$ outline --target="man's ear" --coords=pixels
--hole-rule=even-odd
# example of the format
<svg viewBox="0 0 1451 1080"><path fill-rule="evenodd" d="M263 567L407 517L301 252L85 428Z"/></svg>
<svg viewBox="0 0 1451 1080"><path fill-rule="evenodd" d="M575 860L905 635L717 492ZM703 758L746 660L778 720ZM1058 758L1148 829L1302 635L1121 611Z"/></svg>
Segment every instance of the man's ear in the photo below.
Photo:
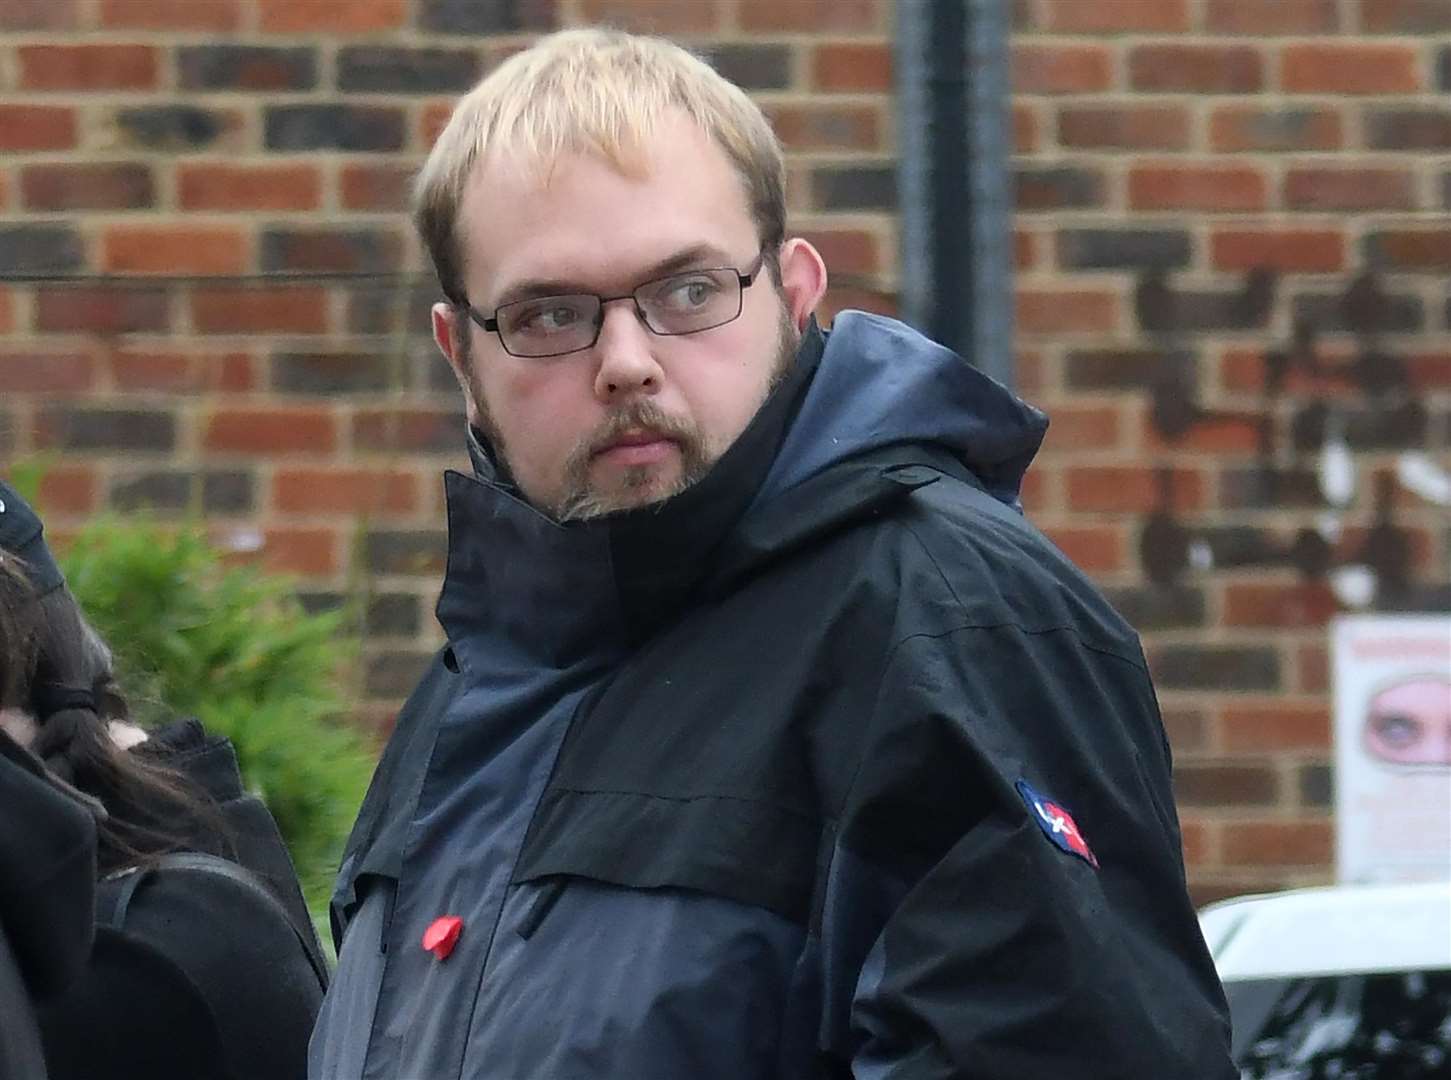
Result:
<svg viewBox="0 0 1451 1080"><path fill-rule="evenodd" d="M790 238L782 245L780 258L781 286L791 318L799 332L804 330L827 288L827 271L822 257L812 244L802 238Z"/></svg>
<svg viewBox="0 0 1451 1080"><path fill-rule="evenodd" d="M462 336L471 332L466 319L460 319L457 307L447 302L434 303L431 309L431 317L434 339L439 349L448 361L465 399L467 418L470 424L476 424L478 419L478 406L471 389L473 382L468 366L470 362L471 351L463 341Z"/></svg>

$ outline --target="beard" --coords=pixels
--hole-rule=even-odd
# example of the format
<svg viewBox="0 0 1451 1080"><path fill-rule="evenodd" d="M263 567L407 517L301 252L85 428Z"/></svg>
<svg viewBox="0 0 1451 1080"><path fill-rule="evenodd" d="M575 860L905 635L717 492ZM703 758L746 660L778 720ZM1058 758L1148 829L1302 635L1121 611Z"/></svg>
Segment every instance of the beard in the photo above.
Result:
<svg viewBox="0 0 1451 1080"><path fill-rule="evenodd" d="M701 480L736 439L712 451L704 434L693 421L668 414L649 399L637 398L613 410L593 432L579 441L567 456L559 494L547 503L528 500L559 522L579 521L665 501ZM648 465L629 467L608 487L594 483L590 474L594 456L631 429L646 429L674 442L680 454L680 472L669 484L662 484L656 467ZM752 417L791 370L802 337L782 302L775 357ZM477 410L478 424L511 478L516 477L502 433L486 406L481 384L467 357L463 366L470 372L470 392Z"/></svg>

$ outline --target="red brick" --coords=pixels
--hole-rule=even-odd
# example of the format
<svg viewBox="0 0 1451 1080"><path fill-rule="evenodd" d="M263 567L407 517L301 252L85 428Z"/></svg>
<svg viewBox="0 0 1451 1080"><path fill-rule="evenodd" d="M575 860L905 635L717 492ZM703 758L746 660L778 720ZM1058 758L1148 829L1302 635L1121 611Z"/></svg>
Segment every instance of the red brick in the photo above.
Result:
<svg viewBox="0 0 1451 1080"><path fill-rule="evenodd" d="M1188 149L1191 129L1191 119L1187 107L1180 105L1124 105L1120 106L1085 106L1060 108L1058 116L1058 142L1065 147L1096 149L1102 148L1181 150Z"/></svg>
<svg viewBox="0 0 1451 1080"><path fill-rule="evenodd" d="M1046 366L1043 354L1040 350L1028 348L1017 348L1014 356L1016 387L1022 394L1037 395L1043 393L1047 385Z"/></svg>
<svg viewBox="0 0 1451 1080"><path fill-rule="evenodd" d="M1198 210L1210 212L1263 210L1267 205L1268 186L1264 174L1257 168L1227 165L1176 166L1141 166L1130 169L1128 180L1129 204L1135 210Z"/></svg>
<svg viewBox="0 0 1451 1080"><path fill-rule="evenodd" d="M158 332L166 329L169 322L167 298L161 290L102 287L44 287L37 289L35 300L34 328L43 333L79 333L115 334L134 332Z"/></svg>
<svg viewBox="0 0 1451 1080"><path fill-rule="evenodd" d="M49 105L0 105L0 151L71 150L75 144L75 109Z"/></svg>
<svg viewBox="0 0 1451 1080"><path fill-rule="evenodd" d="M1322 644L1300 646L1296 653L1296 689L1305 693L1323 694L1329 690L1330 678L1330 665L1328 649Z"/></svg>
<svg viewBox="0 0 1451 1080"><path fill-rule="evenodd" d="M1363 389L1352 376L1351 363L1354 357L1353 347L1332 341L1317 343L1316 354L1322 365L1318 371L1307 371L1301 366L1293 366L1284 374L1280 389L1286 394L1330 398L1353 398L1363 395ZM1263 350L1228 348L1222 355L1220 366L1220 382L1225 391L1260 394L1266 386L1266 364Z"/></svg>
<svg viewBox="0 0 1451 1080"><path fill-rule="evenodd" d="M255 0L261 31L272 33L320 32L330 34L369 33L399 29L404 26L407 14L407 0Z"/></svg>
<svg viewBox="0 0 1451 1080"><path fill-rule="evenodd" d="M1125 540L1117 528L1106 526L1063 526L1044 528L1045 535L1078 567L1089 574L1116 572L1124 567Z"/></svg>
<svg viewBox="0 0 1451 1080"><path fill-rule="evenodd" d="M1111 405L1057 405L1051 411L1049 428L1043 444L1043 452L1072 454L1088 450L1104 450L1118 447L1121 439L1121 421L1119 409Z"/></svg>
<svg viewBox="0 0 1451 1080"><path fill-rule="evenodd" d="M1041 513L1049 508L1052 496L1049 489L1050 479L1050 471L1039 465L1025 475L1021 484L1020 496L1024 509L1031 514Z"/></svg>
<svg viewBox="0 0 1451 1080"><path fill-rule="evenodd" d="M863 33L883 28L883 4L878 0L739 0L739 23L747 31L779 31L821 33ZM673 4L670 6L710 8L709 4Z"/></svg>
<svg viewBox="0 0 1451 1080"><path fill-rule="evenodd" d="M339 538L333 529L293 529L272 527L264 530L261 564L269 572L310 576L324 576L336 573L339 569Z"/></svg>
<svg viewBox="0 0 1451 1080"><path fill-rule="evenodd" d="M318 514L346 514L407 513L418 508L417 475L401 471L379 471L353 468L349 469L291 469L277 472L273 480L273 504L278 510L289 513Z"/></svg>
<svg viewBox="0 0 1451 1080"><path fill-rule="evenodd" d="M1231 865L1268 866L1327 866L1333 861L1334 833L1330 822L1262 821L1258 822L1229 822L1224 824L1222 841L1224 862Z"/></svg>
<svg viewBox="0 0 1451 1080"><path fill-rule="evenodd" d="M197 330L203 333L257 333L273 332L306 334L327 332L327 290L316 286L290 286L283 288L219 288L199 290L192 296L192 319Z"/></svg>
<svg viewBox="0 0 1451 1080"><path fill-rule="evenodd" d="M1100 45L1074 44L1068 45L1014 44L1011 51L1012 80L1014 92L1020 94L1071 94L1108 90L1112 83L1112 58L1108 49Z"/></svg>
<svg viewBox="0 0 1451 1080"><path fill-rule="evenodd" d="M321 177L316 165L244 165L180 162L176 170L177 194L180 206L187 210L246 211L266 210L275 211L318 209L321 205Z"/></svg>
<svg viewBox="0 0 1451 1080"><path fill-rule="evenodd" d="M1331 720L1328 708L1322 704L1297 705L1280 703L1266 703L1254 705L1226 705L1222 710L1219 723L1222 748L1228 752L1322 751L1331 749Z"/></svg>
<svg viewBox="0 0 1451 1080"><path fill-rule="evenodd" d="M154 186L149 169L140 162L121 163L51 164L26 166L21 171L20 182L22 196L27 209L48 211L133 209L150 207L154 201Z"/></svg>
<svg viewBox="0 0 1451 1080"><path fill-rule="evenodd" d="M1271 109L1254 106L1235 105L1215 109L1210 116L1209 137L1210 149L1217 152L1261 151L1269 152L1335 150L1342 147L1344 139L1342 117L1337 110L1319 107L1294 107Z"/></svg>
<svg viewBox="0 0 1451 1080"><path fill-rule="evenodd" d="M833 273L854 274L869 277L880 273L882 267L876 237L872 232L860 229L836 228L837 229L799 230L793 233L808 241L816 247Z"/></svg>
<svg viewBox="0 0 1451 1080"><path fill-rule="evenodd" d="M1012 106L1011 120L1013 139L1013 152L1020 155L1033 153L1038 147L1040 126L1037 114L1032 105L1022 102L1015 102Z"/></svg>
<svg viewBox="0 0 1451 1080"><path fill-rule="evenodd" d="M1020 229L1013 232L1014 253L1014 268L1021 270L1030 269L1035 265L1037 257L1037 237L1033 234Z"/></svg>
<svg viewBox="0 0 1451 1080"><path fill-rule="evenodd" d="M1144 513L1156 509L1160 503L1161 478L1158 470L1147 466L1080 466L1066 470L1068 506L1071 510L1081 512ZM1191 511L1204 507L1206 496L1204 477L1200 472L1176 468L1171 475L1170 489L1173 508L1179 511Z"/></svg>
<svg viewBox="0 0 1451 1080"><path fill-rule="evenodd" d="M73 30L78 27L78 0L3 0L0 4L0 30L39 30L46 31Z"/></svg>
<svg viewBox="0 0 1451 1080"><path fill-rule="evenodd" d="M408 209L411 183L416 170L410 166L390 162L344 165L339 175L339 193L343 208L351 210L398 212Z"/></svg>
<svg viewBox="0 0 1451 1080"><path fill-rule="evenodd" d="M1112 332L1118 326L1118 298L1113 292L1102 290L1049 291L1020 289L1016 296L1016 327L1021 333Z"/></svg>
<svg viewBox="0 0 1451 1080"><path fill-rule="evenodd" d="M1145 45L1133 48L1129 55L1129 71L1132 88L1143 91L1209 93L1247 93L1261 89L1263 82L1263 67L1259 51L1249 46Z"/></svg>
<svg viewBox="0 0 1451 1080"><path fill-rule="evenodd" d="M1181 837L1184 860L1187 866L1192 867L1202 866L1209 863L1215 840L1214 826L1200 821L1184 820L1181 823Z"/></svg>
<svg viewBox="0 0 1451 1080"><path fill-rule="evenodd" d="M313 452L332 452L337 446L336 419L328 409L300 408L226 408L217 410L208 418L203 439L203 447L209 452L239 452L253 454L279 454Z"/></svg>
<svg viewBox="0 0 1451 1080"><path fill-rule="evenodd" d="M1199 420L1176 438L1171 439L1161 433L1147 417L1142 432L1144 449L1149 452L1186 451L1221 454L1240 454L1257 452L1260 448L1259 419L1252 416L1212 415Z"/></svg>
<svg viewBox="0 0 1451 1080"><path fill-rule="evenodd" d="M1343 234L1337 231L1302 229L1283 229L1239 230L1217 230L1211 237L1211 262L1214 268L1221 270L1240 271L1262 268L1291 272L1329 272L1343 269L1345 265L1345 240Z"/></svg>
<svg viewBox="0 0 1451 1080"><path fill-rule="evenodd" d="M247 235L235 229L159 225L155 226L117 226L107 230L103 237L102 266L109 271L126 273L195 274L234 274L246 269L249 255Z"/></svg>
<svg viewBox="0 0 1451 1080"><path fill-rule="evenodd" d="M449 121L454 109L454 101L433 102L424 106L420 113L418 125L420 141L425 148L430 148Z"/></svg>
<svg viewBox="0 0 1451 1080"><path fill-rule="evenodd" d="M895 293L859 285L843 284L829 287L819 309L824 325L828 325L841 310L854 309L894 318L898 316L897 297Z"/></svg>
<svg viewBox="0 0 1451 1080"><path fill-rule="evenodd" d="M136 391L187 394L218 392L244 392L255 388L256 380L252 357L246 353L212 354L153 352L136 349L116 349L107 358L112 381L118 391L129 392Z"/></svg>
<svg viewBox="0 0 1451 1080"><path fill-rule="evenodd" d="M884 43L835 43L815 46L811 54L811 86L828 91L890 91L893 84L893 66L890 46Z"/></svg>
<svg viewBox="0 0 1451 1080"><path fill-rule="evenodd" d="M1071 33L1171 32L1188 30L1190 26L1188 0L1043 0L1046 30Z"/></svg>
<svg viewBox="0 0 1451 1080"><path fill-rule="evenodd" d="M639 32L658 34L708 33L718 28L717 5L710 2L679 3L674 0L582 0L581 13L586 22L612 26Z"/></svg>
<svg viewBox="0 0 1451 1080"><path fill-rule="evenodd" d="M12 333L15 328L14 301L8 288L0 287L0 333Z"/></svg>
<svg viewBox="0 0 1451 1080"><path fill-rule="evenodd" d="M766 110L768 117L779 138L789 150L875 150L881 147L882 135L878 110L868 105L831 105L811 103L770 106Z"/></svg>
<svg viewBox="0 0 1451 1080"><path fill-rule="evenodd" d="M1281 52L1281 82L1283 90L1293 93L1389 94L1415 92L1424 88L1417 70L1418 52L1416 46L1396 44L1341 44L1317 43L1286 45Z"/></svg>
<svg viewBox="0 0 1451 1080"><path fill-rule="evenodd" d="M39 504L47 515L62 514L86 514L94 512L97 508L99 486L95 470L88 466L52 466L45 469L41 475L37 495Z"/></svg>
<svg viewBox="0 0 1451 1080"><path fill-rule="evenodd" d="M1408 377L1411 384L1416 390L1423 392L1444 391L1451 390L1451 352L1416 352L1405 356Z"/></svg>
<svg viewBox="0 0 1451 1080"><path fill-rule="evenodd" d="M1359 0L1360 12L1360 29L1372 33L1420 34L1451 32L1451 5L1444 0Z"/></svg>
<svg viewBox="0 0 1451 1080"><path fill-rule="evenodd" d="M364 451L403 452L434 452L453 449L462 435L462 417L451 410L390 408L386 409L359 409L353 419L352 436L353 446Z"/></svg>
<svg viewBox="0 0 1451 1080"><path fill-rule="evenodd" d="M12 351L8 349L0 352L0 393L61 394L74 394L93 389L95 381L95 358L86 352L51 353L31 351Z"/></svg>
<svg viewBox="0 0 1451 1080"><path fill-rule="evenodd" d="M1225 587L1223 601L1224 623L1229 626L1286 628L1299 627L1322 627L1339 609L1339 605L1328 585L1323 582L1298 582L1294 584L1232 584Z"/></svg>
<svg viewBox="0 0 1451 1080"><path fill-rule="evenodd" d="M151 89L158 85L159 69L157 51L152 46L115 44L86 44L82 45L23 45L16 49L20 65L20 88L31 90L104 90Z"/></svg>
<svg viewBox="0 0 1451 1080"><path fill-rule="evenodd" d="M1333 33L1341 28L1337 0L1208 0L1205 12L1205 27L1213 33L1242 34L1258 37L1278 35Z"/></svg>
<svg viewBox="0 0 1451 1080"><path fill-rule="evenodd" d="M235 31L240 27L240 0L101 0L100 13L101 26L107 29L181 30Z"/></svg>
<svg viewBox="0 0 1451 1080"><path fill-rule="evenodd" d="M1288 170L1285 177L1283 201L1287 209L1321 211L1411 210L1416 209L1415 176L1408 169L1330 166L1307 166Z"/></svg>
<svg viewBox="0 0 1451 1080"><path fill-rule="evenodd" d="M0 173L0 210L8 210L10 203L10 189L8 177L4 173Z"/></svg>

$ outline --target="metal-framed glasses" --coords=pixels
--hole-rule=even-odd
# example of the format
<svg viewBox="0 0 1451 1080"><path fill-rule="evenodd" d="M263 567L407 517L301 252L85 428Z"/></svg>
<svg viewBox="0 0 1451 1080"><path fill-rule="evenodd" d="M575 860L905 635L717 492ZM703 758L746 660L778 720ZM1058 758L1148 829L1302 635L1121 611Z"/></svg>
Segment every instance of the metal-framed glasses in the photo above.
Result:
<svg viewBox="0 0 1451 1080"><path fill-rule="evenodd" d="M503 350L516 357L539 358L558 356L590 348L596 343L603 325L605 304L628 299L633 301L638 318L654 335L667 336L693 334L718 327L737 319L743 310L743 291L758 278L766 254L762 250L744 273L732 267L695 269L667 275L643 283L627 294L609 297L583 293L533 297L500 305L490 317L467 305L468 317L484 330L498 334Z"/></svg>

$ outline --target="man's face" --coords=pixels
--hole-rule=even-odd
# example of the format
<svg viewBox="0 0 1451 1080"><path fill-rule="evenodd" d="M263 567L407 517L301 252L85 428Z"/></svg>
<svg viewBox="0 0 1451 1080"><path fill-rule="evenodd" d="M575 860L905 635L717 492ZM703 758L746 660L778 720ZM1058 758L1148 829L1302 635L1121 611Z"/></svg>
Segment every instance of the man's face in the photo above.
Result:
<svg viewBox="0 0 1451 1080"><path fill-rule="evenodd" d="M801 328L825 285L819 255L795 239L782 248L783 286L779 289L764 268L743 292L741 317L712 329L681 336L658 336L642 324L630 299L606 304L598 341L588 349L550 358L517 357L505 351L498 336L457 318L448 304L434 309L435 335L467 391L470 417L488 436L528 500L558 519L590 516L659 501L700 478L743 431L794 352ZM648 169L636 179L591 156L569 155L556 162L545 181L507 161L486 161L477 170L463 201L459 229L465 257L468 299L486 317L502 304L541 293L622 296L648 280L684 270L726 267L747 270L760 250L741 182L723 153L685 117L672 117L647 148Z"/></svg>

